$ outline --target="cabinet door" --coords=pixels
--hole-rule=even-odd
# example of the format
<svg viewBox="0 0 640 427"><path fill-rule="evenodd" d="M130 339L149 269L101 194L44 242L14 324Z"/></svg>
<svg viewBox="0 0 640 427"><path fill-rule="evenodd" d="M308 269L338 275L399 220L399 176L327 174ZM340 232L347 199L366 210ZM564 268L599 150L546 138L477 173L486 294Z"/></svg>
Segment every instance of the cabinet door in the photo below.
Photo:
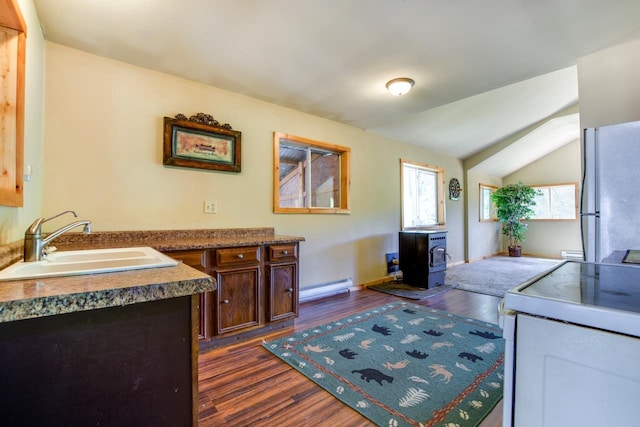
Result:
<svg viewBox="0 0 640 427"><path fill-rule="evenodd" d="M212 292L199 293L199 311L198 315L199 319L198 340L202 340L210 338L212 334ZM180 261L186 265L208 274L207 254L206 250L198 250L194 251L183 251L169 252L166 254Z"/></svg>
<svg viewBox="0 0 640 427"><path fill-rule="evenodd" d="M268 320L273 321L297 316L298 312L298 285L297 262L287 263L270 265L268 270L269 278Z"/></svg>
<svg viewBox="0 0 640 427"><path fill-rule="evenodd" d="M259 325L260 321L260 265L252 267L239 269L218 271L216 273L218 288L214 295L215 304L218 309L216 314L216 334L223 334Z"/></svg>

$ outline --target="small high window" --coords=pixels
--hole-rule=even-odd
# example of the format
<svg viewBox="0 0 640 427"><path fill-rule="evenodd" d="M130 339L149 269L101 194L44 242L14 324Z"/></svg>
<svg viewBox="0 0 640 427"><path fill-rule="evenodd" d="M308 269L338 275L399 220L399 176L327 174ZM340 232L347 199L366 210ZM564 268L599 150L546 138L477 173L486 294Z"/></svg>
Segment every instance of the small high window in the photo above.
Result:
<svg viewBox="0 0 640 427"><path fill-rule="evenodd" d="M274 132L274 213L350 213L350 148L326 143L286 134Z"/></svg>

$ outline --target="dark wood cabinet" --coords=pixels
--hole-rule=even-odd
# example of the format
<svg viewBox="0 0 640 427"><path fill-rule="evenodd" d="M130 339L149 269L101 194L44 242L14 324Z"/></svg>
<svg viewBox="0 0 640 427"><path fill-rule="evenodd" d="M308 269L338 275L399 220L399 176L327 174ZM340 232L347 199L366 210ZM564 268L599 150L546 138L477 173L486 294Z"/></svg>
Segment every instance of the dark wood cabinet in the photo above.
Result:
<svg viewBox="0 0 640 427"><path fill-rule="evenodd" d="M298 277L297 244L288 244L286 245L275 245L269 246L269 257L267 267L268 289L269 294L267 312L267 317L269 321L274 321L298 316Z"/></svg>
<svg viewBox="0 0 640 427"><path fill-rule="evenodd" d="M199 294L199 302L198 306L199 314L198 340L202 340L211 336L212 326L212 318L206 314L211 311L212 299L212 292L207 292ZM189 266L205 273L209 274L208 250L194 250L192 251L179 251L171 252L169 255Z"/></svg>
<svg viewBox="0 0 640 427"><path fill-rule="evenodd" d="M168 252L166 253L190 266L213 276L217 283L217 290L200 295L199 316L199 340L202 347L207 348L238 339L246 335L258 333L265 328L284 324L298 316L299 286L299 275L298 242L293 243L256 245Z"/></svg>
<svg viewBox="0 0 640 427"><path fill-rule="evenodd" d="M216 335L220 335L258 326L262 323L260 314L262 289L261 280L261 248L257 246L246 247L215 249L215 264L213 268L219 289L214 294L214 301L216 308L214 315Z"/></svg>

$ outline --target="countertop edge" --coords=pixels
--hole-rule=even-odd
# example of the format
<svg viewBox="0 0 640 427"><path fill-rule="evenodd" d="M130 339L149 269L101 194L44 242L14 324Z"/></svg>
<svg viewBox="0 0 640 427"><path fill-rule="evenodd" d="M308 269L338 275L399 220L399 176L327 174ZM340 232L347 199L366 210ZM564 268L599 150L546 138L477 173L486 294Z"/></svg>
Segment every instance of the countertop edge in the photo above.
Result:
<svg viewBox="0 0 640 427"><path fill-rule="evenodd" d="M214 282L211 277L135 286L74 293L70 294L39 297L5 302L0 305L0 323L37 318L83 311L123 306L191 295L215 290Z"/></svg>

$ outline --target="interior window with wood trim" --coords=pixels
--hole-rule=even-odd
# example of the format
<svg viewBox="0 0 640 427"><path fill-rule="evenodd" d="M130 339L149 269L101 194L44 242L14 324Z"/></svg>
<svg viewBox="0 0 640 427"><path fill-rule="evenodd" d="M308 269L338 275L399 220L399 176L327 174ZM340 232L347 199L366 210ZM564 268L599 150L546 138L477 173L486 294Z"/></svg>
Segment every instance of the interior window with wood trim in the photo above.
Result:
<svg viewBox="0 0 640 427"><path fill-rule="evenodd" d="M498 189L498 187L490 185L479 183L479 221L484 222L497 221L497 216L495 206L491 199L491 196L494 191Z"/></svg>
<svg viewBox="0 0 640 427"><path fill-rule="evenodd" d="M401 178L402 230L414 230L440 228L445 226L445 188L444 169L436 166L400 159Z"/></svg>
<svg viewBox="0 0 640 427"><path fill-rule="evenodd" d="M350 213L350 148L278 132L274 132L274 213Z"/></svg>
<svg viewBox="0 0 640 427"><path fill-rule="evenodd" d="M561 184L555 184L535 186L531 186L537 193L534 200L537 204L532 207L534 213L530 221L578 221L578 183L563 183Z"/></svg>

